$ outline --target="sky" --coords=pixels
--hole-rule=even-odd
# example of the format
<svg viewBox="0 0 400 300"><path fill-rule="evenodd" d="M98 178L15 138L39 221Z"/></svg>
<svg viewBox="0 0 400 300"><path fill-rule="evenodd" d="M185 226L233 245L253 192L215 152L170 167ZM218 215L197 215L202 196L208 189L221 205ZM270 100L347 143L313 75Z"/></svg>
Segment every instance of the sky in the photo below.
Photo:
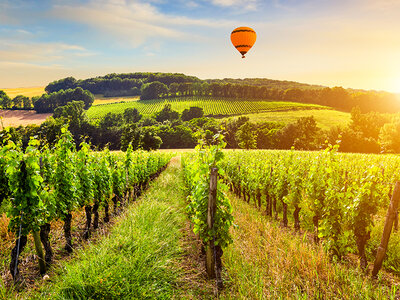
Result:
<svg viewBox="0 0 400 300"><path fill-rule="evenodd" d="M400 92L400 1L396 0L193 0L67 0L0 0L0 88L43 86L52 81L69 76L81 79L113 73L142 72L161 72L182 73L203 78L245 78L258 77L332 86ZM244 60L231 43L229 33L238 26L249 26L257 32L257 41Z"/></svg>

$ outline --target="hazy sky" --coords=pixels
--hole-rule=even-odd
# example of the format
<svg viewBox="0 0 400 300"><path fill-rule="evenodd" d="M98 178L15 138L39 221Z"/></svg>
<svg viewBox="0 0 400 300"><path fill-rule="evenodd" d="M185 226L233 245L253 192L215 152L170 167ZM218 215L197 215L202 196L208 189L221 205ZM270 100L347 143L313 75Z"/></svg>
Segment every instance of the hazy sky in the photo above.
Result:
<svg viewBox="0 0 400 300"><path fill-rule="evenodd" d="M174 0L67 0L0 0L0 87L42 86L53 80L69 76L84 78L115 72L132 72L145 71L178 72L205 78L233 78L262 77L328 85L400 92L400 0L247 0ZM244 60L230 43L230 32L238 26L250 26L257 32L257 41Z"/></svg>

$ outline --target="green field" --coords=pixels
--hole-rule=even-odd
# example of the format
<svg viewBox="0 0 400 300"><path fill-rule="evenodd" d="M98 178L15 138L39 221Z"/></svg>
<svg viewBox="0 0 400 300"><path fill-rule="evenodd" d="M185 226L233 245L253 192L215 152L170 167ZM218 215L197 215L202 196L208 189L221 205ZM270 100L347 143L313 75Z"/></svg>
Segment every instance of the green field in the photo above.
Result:
<svg viewBox="0 0 400 300"><path fill-rule="evenodd" d="M351 119L350 113L344 112L328 109L309 109L307 110L279 111L274 111L251 114L245 115L253 122L279 122L287 124L296 122L296 120L302 117L308 117L313 116L315 119L319 127L323 129L328 129L334 126L347 126Z"/></svg>
<svg viewBox="0 0 400 300"><path fill-rule="evenodd" d="M171 104L173 110L180 112L189 107L195 106L203 108L205 115L222 116L239 115L244 114L264 112L280 111L309 110L327 109L327 107L311 104L296 103L296 102L245 100L229 99L223 98L219 99L204 97L194 97L190 98L176 98L153 100L137 101L133 101L122 103L117 103L98 105L92 106L88 111L89 118L94 119L101 118L109 112L118 113L123 113L126 108L135 108L144 115L149 115L161 110L164 105L168 103Z"/></svg>

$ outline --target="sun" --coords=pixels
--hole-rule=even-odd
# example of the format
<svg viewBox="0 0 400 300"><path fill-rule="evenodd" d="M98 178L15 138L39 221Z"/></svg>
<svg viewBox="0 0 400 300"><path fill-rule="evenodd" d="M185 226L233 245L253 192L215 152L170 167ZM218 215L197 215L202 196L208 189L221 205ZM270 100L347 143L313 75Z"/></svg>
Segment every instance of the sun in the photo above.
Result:
<svg viewBox="0 0 400 300"><path fill-rule="evenodd" d="M400 93L400 76L398 77L394 77L391 85L390 86L391 91L395 93Z"/></svg>

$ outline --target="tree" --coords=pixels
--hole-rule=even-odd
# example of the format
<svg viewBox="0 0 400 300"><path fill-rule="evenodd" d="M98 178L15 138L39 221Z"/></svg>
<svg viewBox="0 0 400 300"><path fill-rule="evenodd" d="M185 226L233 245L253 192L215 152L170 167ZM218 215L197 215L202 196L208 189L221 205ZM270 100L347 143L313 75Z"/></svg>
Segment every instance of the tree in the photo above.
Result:
<svg viewBox="0 0 400 300"><path fill-rule="evenodd" d="M257 147L257 139L256 128L255 124L254 124L250 122L246 122L241 126L240 127L236 133L236 139L240 148L245 149L256 149Z"/></svg>
<svg viewBox="0 0 400 300"><path fill-rule="evenodd" d="M8 109L6 108L11 108L12 102L11 98L2 90L0 90L0 104L3 108Z"/></svg>
<svg viewBox="0 0 400 300"><path fill-rule="evenodd" d="M164 84L160 82L156 81L149 83L142 86L141 95L140 99L142 100L157 99L164 97L168 95L168 87Z"/></svg>
<svg viewBox="0 0 400 300"><path fill-rule="evenodd" d="M280 148L285 149L289 149L293 146L299 150L314 150L318 149L321 143L323 138L321 130L318 126L313 116L307 117L299 118L294 124L290 124L281 129L278 135L280 142Z"/></svg>
<svg viewBox="0 0 400 300"><path fill-rule="evenodd" d="M74 78L72 77L69 77L55 81L52 82L47 85L45 89L46 92L49 93L57 92L61 90L73 89L77 87L77 80Z"/></svg>
<svg viewBox="0 0 400 300"><path fill-rule="evenodd" d="M379 136L379 143L383 152L388 153L400 153L400 122L398 121L394 123L388 123L384 125L381 129Z"/></svg>
<svg viewBox="0 0 400 300"><path fill-rule="evenodd" d="M121 150L126 152L128 148L131 143L133 151L138 149L140 145L140 141L141 137L140 136L140 129L138 128L136 124L130 124L123 127L121 137Z"/></svg>
<svg viewBox="0 0 400 300"><path fill-rule="evenodd" d="M123 114L124 119L126 123L136 123L140 121L142 117L142 116L136 108L126 108Z"/></svg>
<svg viewBox="0 0 400 300"><path fill-rule="evenodd" d="M181 119L183 120L181 121L189 121L195 118L200 118L204 116L204 112L202 108L198 107L190 107L189 109L185 109L182 113Z"/></svg>
<svg viewBox="0 0 400 300"><path fill-rule="evenodd" d="M70 102L75 101L83 101L85 109L89 109L92 104L94 100L94 96L88 91L79 87L74 89L62 90L49 94L44 94L40 97L37 98L33 97L32 101L34 105L34 110L39 113L46 113L53 112L58 107L63 106Z"/></svg>
<svg viewBox="0 0 400 300"><path fill-rule="evenodd" d="M179 84L175 82L173 83L169 86L169 91L172 97L176 97L179 90Z"/></svg>
<svg viewBox="0 0 400 300"><path fill-rule="evenodd" d="M63 117L64 118L68 120L71 128L77 128L81 126L83 122L87 121L86 111L84 109L84 103L81 101L73 101L62 107L57 107L53 115L55 119Z"/></svg>
<svg viewBox="0 0 400 300"><path fill-rule="evenodd" d="M14 107L18 108L22 108L24 103L28 100L25 100L30 98L27 97L22 95L18 95L11 101L14 103Z"/></svg>
<svg viewBox="0 0 400 300"><path fill-rule="evenodd" d="M33 108L32 104L32 100L28 97L24 97L23 100L23 108L27 110L29 110Z"/></svg>
<svg viewBox="0 0 400 300"><path fill-rule="evenodd" d="M175 111L172 110L171 105L172 104L165 104L162 110L156 113L155 115L155 119L159 122L163 122L167 120L172 121L178 119L179 119L179 113Z"/></svg>
<svg viewBox="0 0 400 300"><path fill-rule="evenodd" d="M141 140L140 144L145 151L154 150L159 149L162 142L161 138L156 134L153 128L149 127L142 127L141 130Z"/></svg>
<svg viewBox="0 0 400 300"><path fill-rule="evenodd" d="M235 119L228 119L228 121L226 121L224 125L225 129L225 140L227 144L227 148L238 148L238 144L236 138L236 133L240 127L244 124L249 121L249 118L245 116L240 116L239 118Z"/></svg>
<svg viewBox="0 0 400 300"><path fill-rule="evenodd" d="M99 125L100 129L105 130L106 130L113 127L118 127L122 125L123 121L120 114L112 113L113 112L109 112L100 120Z"/></svg>

